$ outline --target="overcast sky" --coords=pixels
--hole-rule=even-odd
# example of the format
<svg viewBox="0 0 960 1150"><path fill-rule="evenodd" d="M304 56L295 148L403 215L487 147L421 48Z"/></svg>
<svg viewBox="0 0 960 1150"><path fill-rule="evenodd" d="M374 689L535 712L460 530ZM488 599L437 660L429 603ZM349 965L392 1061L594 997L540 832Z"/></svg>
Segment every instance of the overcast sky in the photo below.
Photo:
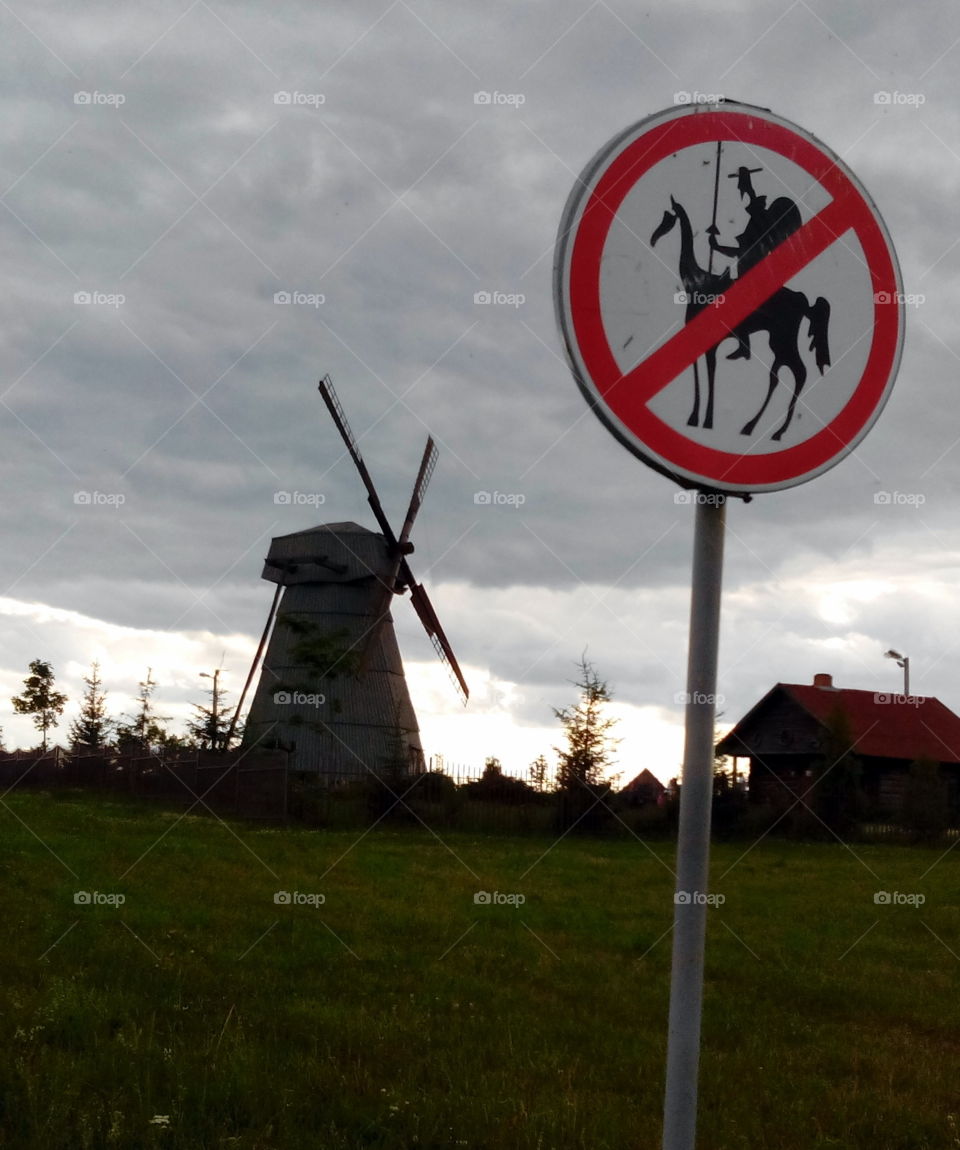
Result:
<svg viewBox="0 0 960 1150"><path fill-rule="evenodd" d="M407 603L395 601L395 619L428 752L471 763L493 753L517 769L560 739L550 710L573 701L576 663L584 650L613 689L623 721L619 768L627 779L646 765L666 780L680 766L693 506L675 503L676 486L627 453L588 409L564 360L554 317L551 277L559 215L578 173L609 137L689 93L714 93L769 108L806 129L840 154L873 196L894 241L911 303L899 380L878 423L855 453L812 483L729 507L719 685L724 723L737 719L776 681L805 682L825 670L842 686L893 691L902 679L883 651L894 646L911 656L912 688L960 711L960 534L955 511L960 465L958 312L950 297L960 263L958 219L960 16L952 5L881 3L682 3L650 11L620 2L445 4L428 0L279 5L181 3L2 5L3 86L1 236L7 285L2 332L0 621L0 716L8 745L33 743L33 728L9 706L32 658L48 659L74 699L91 658L100 658L113 712L124 711L150 664L161 710L180 721L221 659L236 699L272 596L259 574L271 536L346 518L374 527L359 480L315 389L319 374L331 373L388 511L401 520L428 428L442 454L415 531L412 570L426 584L474 692L464 712ZM504 293L512 302L475 304L476 292ZM478 505L478 491L515 498ZM728 180L729 219L742 209Z"/></svg>

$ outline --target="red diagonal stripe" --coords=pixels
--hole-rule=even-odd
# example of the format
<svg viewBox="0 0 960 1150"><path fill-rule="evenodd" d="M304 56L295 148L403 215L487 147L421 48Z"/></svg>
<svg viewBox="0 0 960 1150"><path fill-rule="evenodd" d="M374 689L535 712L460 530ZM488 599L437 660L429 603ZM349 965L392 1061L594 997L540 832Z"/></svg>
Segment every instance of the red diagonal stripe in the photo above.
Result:
<svg viewBox="0 0 960 1150"><path fill-rule="evenodd" d="M723 302L708 306L641 363L602 391L608 401L618 389L617 408L621 418L629 420L628 406L644 405L752 313L854 225L852 217L853 197L849 195L836 198L754 267L730 285L724 294ZM629 399L622 393L625 386L629 391Z"/></svg>

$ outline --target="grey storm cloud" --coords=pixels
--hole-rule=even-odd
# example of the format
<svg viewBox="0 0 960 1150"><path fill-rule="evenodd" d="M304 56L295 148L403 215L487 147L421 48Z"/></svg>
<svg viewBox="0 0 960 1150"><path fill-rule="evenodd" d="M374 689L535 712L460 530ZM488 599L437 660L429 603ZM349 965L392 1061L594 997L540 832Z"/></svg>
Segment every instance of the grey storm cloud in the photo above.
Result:
<svg viewBox="0 0 960 1150"><path fill-rule="evenodd" d="M4 593L128 625L257 635L270 594L258 577L270 536L341 518L371 524L361 485L315 390L318 376L331 372L391 517L401 518L428 429L442 453L415 535L414 571L430 586L460 659L528 682L564 702L573 663L585 647L631 702L663 704L683 669L693 510L610 437L582 402L560 349L551 296L554 240L566 195L586 162L612 134L688 92L720 92L790 117L845 156L883 212L903 266L906 289L924 298L911 310L900 379L876 427L852 456L813 483L730 509L723 650L734 660L730 707L747 706L769 683L822 663L827 638L847 633L804 597L784 604L770 591L805 570L822 582L854 567L878 579L903 553L954 562L960 426L954 417L958 319L950 303L960 255L956 197L960 144L954 87L958 17L947 4L927 5L922 24L892 0L839 11L818 5L681 5L645 12L612 3L444 5L433 0L341 6L196 3L179 11L58 2L38 11L0 12L4 81L2 236L6 282L0 410ZM924 645L935 692L949 702L960 664L943 639L957 609L943 593L907 604L884 599L856 624L873 642ZM594 602L576 629L542 610L557 594ZM278 490L322 494L322 505L276 503ZM890 672L879 657L869 670L853 657L843 670L880 680ZM78 491L123 496L123 503L77 504ZM878 494L922 493L923 505L876 502ZM478 491L523 497L522 503L478 504ZM877 92L923 95L923 103L876 102ZM397 626L417 658L422 644L409 620ZM483 292L512 296L514 303L475 303ZM612 588L614 608L588 599ZM313 301L276 303L284 291ZM75 303L84 291L104 302Z"/></svg>

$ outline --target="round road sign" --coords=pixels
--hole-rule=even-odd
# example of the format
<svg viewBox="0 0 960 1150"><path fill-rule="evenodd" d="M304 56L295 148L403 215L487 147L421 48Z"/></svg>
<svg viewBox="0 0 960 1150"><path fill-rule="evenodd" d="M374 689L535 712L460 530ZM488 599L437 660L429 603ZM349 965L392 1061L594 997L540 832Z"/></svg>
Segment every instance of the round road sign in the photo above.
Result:
<svg viewBox="0 0 960 1150"><path fill-rule="evenodd" d="M627 129L601 149L578 179L563 213L556 251L555 294L558 319L572 370L590 405L617 438L650 465L688 487L743 493L783 489L807 481L833 466L856 447L879 415L894 381L903 343L904 311L900 272L890 237L871 199L843 162L810 134L763 109L728 102L667 109Z"/></svg>

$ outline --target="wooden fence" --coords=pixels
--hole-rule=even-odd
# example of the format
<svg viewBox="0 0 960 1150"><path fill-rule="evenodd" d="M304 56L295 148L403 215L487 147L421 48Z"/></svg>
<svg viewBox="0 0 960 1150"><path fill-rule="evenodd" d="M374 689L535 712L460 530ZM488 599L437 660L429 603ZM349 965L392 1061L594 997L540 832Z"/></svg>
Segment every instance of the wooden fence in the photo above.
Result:
<svg viewBox="0 0 960 1150"><path fill-rule="evenodd" d="M56 747L46 754L19 751L0 755L0 791L23 788L87 787L133 798L151 799L244 818L287 821L287 754L277 751L257 751L227 753L194 752L172 756L152 753L72 755Z"/></svg>

